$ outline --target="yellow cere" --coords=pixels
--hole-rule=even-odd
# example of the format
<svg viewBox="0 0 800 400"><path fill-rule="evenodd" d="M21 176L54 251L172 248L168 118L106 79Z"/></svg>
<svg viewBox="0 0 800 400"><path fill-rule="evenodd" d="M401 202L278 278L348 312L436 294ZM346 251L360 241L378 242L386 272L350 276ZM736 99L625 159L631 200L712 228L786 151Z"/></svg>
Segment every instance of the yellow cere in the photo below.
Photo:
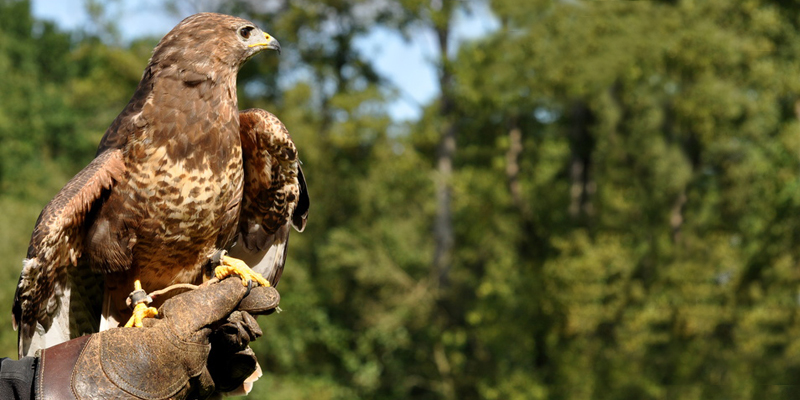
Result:
<svg viewBox="0 0 800 400"><path fill-rule="evenodd" d="M268 43L271 39L270 35L266 33L264 33L264 36L267 41L268 42L248 45L248 47L254 47L258 46L267 45Z"/></svg>

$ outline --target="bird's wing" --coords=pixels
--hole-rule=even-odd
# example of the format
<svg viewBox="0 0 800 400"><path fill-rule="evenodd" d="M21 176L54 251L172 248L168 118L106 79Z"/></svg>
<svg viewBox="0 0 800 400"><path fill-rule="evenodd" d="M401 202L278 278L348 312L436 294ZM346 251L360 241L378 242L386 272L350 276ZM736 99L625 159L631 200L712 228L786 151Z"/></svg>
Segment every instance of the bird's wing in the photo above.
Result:
<svg viewBox="0 0 800 400"><path fill-rule="evenodd" d="M70 304L70 299L75 297L75 287L86 288L80 281L92 274L89 268L78 263L84 247L83 239L86 232L86 223L99 202L125 171L121 150L110 150L101 154L67 183L42 211L36 223L18 284L12 309L14 329L19 329L19 355L29 354L34 335L41 337L55 325L55 335L69 335L69 325L75 317L68 314L75 304Z"/></svg>
<svg viewBox="0 0 800 400"><path fill-rule="evenodd" d="M153 90L155 78L153 71L153 66L148 66L145 70L139 84L130 101L122 111L115 119L106 131L99 144L96 155L98 156L110 150L121 149L125 147L131 137L134 137L135 132L143 130L149 122L142 111L147 100L151 97Z"/></svg>
<svg viewBox="0 0 800 400"><path fill-rule="evenodd" d="M301 232L305 227L310 203L305 181L297 154L297 150L285 126L272 114L260 109L251 109L240 112L240 133L242 144L245 174L242 207L236 244L230 249L231 256L244 260L253 270L262 274L271 284L276 285L282 273L286 255L290 225Z"/></svg>

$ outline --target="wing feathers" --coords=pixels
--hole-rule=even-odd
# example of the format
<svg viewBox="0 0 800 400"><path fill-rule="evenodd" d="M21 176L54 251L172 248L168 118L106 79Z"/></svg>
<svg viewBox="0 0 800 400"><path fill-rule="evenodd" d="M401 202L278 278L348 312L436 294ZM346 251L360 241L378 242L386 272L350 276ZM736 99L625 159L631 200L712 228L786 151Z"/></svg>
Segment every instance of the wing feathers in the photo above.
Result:
<svg viewBox="0 0 800 400"><path fill-rule="evenodd" d="M305 228L309 204L305 181L297 154L297 150L285 126L272 114L260 109L251 109L240 112L240 133L242 144L245 175L242 207L237 244L231 250L232 256L242 258L274 284L280 279L285 261L290 225L301 231Z"/></svg>
<svg viewBox="0 0 800 400"><path fill-rule="evenodd" d="M27 352L32 337L38 328L49 328L53 323L54 316L59 314L62 295L69 295L70 291L66 286L67 276L67 268L70 264L76 266L83 250L83 237L86 231L84 223L93 206L103 195L125 172L125 167L120 150L110 150L101 154L66 184L44 209L37 220L17 288L12 310L14 327L19 328L20 353Z"/></svg>
<svg viewBox="0 0 800 400"><path fill-rule="evenodd" d="M297 205L292 214L292 225L298 232L302 232L305 228L310 205L310 201L304 174L301 167L298 165L298 180L300 189L299 194L299 199Z"/></svg>

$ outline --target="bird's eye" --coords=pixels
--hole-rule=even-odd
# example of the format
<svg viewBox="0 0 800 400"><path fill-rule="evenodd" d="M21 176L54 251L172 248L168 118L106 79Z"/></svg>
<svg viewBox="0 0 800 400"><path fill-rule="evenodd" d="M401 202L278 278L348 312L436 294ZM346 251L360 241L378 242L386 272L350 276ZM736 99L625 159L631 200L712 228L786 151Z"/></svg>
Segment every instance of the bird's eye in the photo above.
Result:
<svg viewBox="0 0 800 400"><path fill-rule="evenodd" d="M247 39L251 36L251 33L254 29L254 27L250 26L246 26L248 27L244 27L239 30L239 34L242 38Z"/></svg>

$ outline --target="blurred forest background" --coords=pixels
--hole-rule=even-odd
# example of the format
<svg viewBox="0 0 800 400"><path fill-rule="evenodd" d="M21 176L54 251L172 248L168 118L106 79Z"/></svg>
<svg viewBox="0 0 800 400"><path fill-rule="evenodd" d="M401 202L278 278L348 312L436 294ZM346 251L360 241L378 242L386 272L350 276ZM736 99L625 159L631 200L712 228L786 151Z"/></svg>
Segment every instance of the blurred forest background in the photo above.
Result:
<svg viewBox="0 0 800 400"><path fill-rule="evenodd" d="M260 319L266 335L255 345L266 371L252 399L740 399L795 398L790 386L800 375L800 4L785 0L560 1L538 0L491 0L486 4L501 23L496 31L451 49L452 21L457 10L469 10L476 3L452 0L217 1L219 11L249 18L281 41L285 55L254 57L240 73L240 106L269 109L285 122L300 150L313 201L307 232L293 235L288 265L280 285L284 313ZM32 17L28 1L0 0L0 277L2 355L14 355L16 335L9 320L12 297L33 224L40 210L70 177L88 163L104 130L130 98L158 37L121 44L104 35L114 30L114 20L102 20L102 1L89 1L104 29L67 31ZM376 26L409 37L426 30L438 37L438 99L426 105L418 121L394 121L385 108L399 93L352 44Z"/></svg>

